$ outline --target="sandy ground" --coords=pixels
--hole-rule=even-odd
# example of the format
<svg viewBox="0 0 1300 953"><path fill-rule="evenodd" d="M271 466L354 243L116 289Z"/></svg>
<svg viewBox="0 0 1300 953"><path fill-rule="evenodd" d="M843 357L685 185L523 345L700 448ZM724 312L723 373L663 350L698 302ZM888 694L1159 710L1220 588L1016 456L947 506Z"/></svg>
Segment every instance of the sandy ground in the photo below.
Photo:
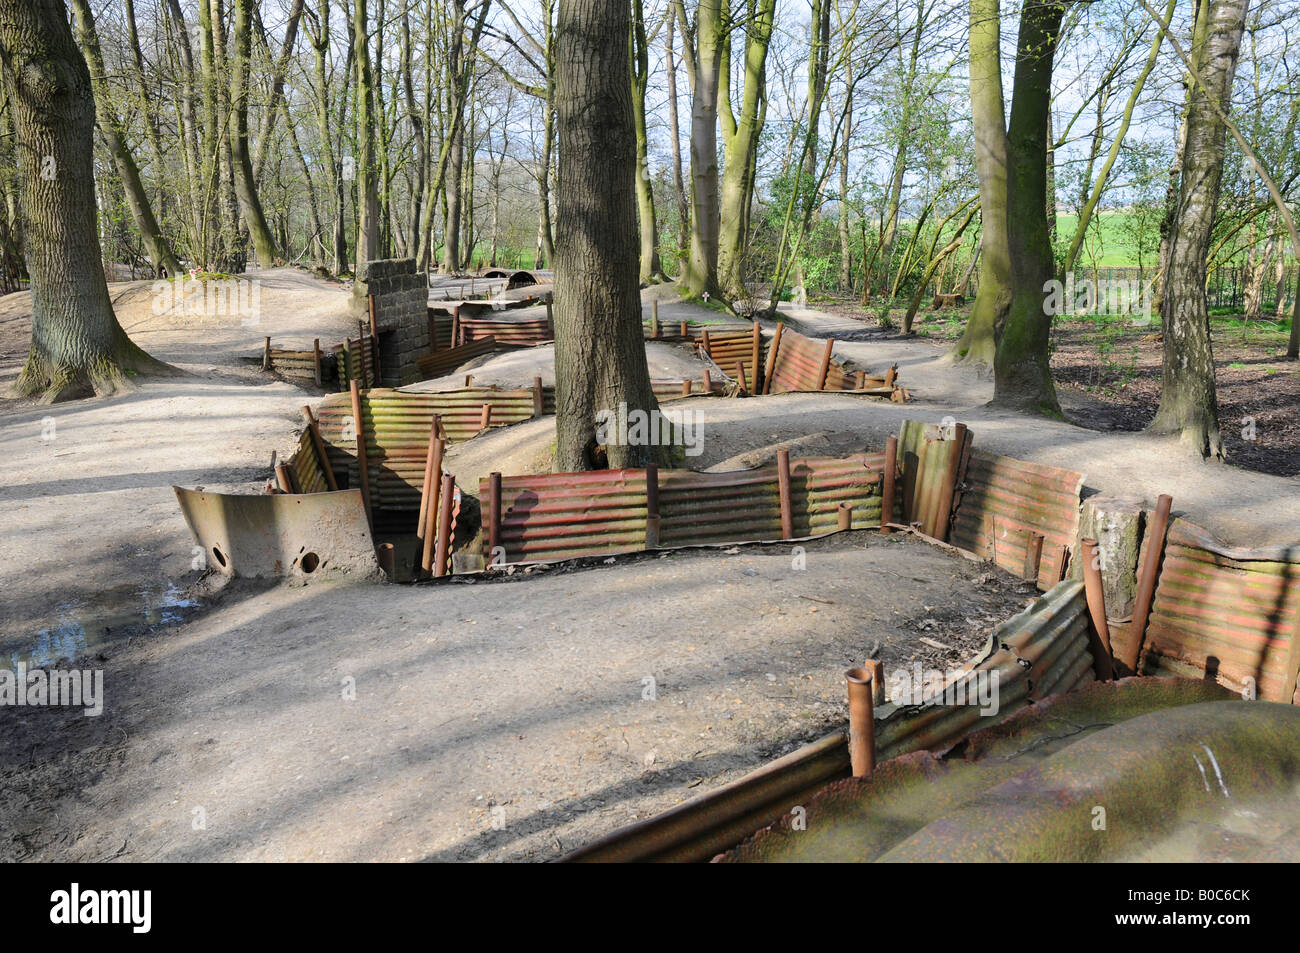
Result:
<svg viewBox="0 0 1300 953"><path fill-rule="evenodd" d="M267 334L287 348L337 340L353 328L344 291L296 270L262 272L259 323L154 312L150 282L112 286L122 322L138 341L191 376L146 382L133 395L47 406L0 401L0 623L6 662L77 657L104 669L109 705L99 719L59 710L0 708L1 857L55 859L549 858L628 821L715 786L844 720L842 671L877 643L886 661L964 659L992 622L1009 616L1027 597L1001 576L920 545L857 534L809 547L806 571L794 570L789 546L685 554L466 586L231 588L199 606L190 537L169 488L173 483L255 492L269 475L270 453L293 446L300 407L315 396L244 363ZM831 394L681 401L705 420L705 451L693 466L727 468L764 462L781 446L816 455L879 447L905 416L967 420L979 447L1084 470L1091 488L1148 497L1170 491L1180 511L1237 543L1300 541L1297 481L1191 461L1169 442L999 414L984 407L992 386L926 341L884 340L850 319L803 308L791 315L807 333L834 333L839 351L871 369L895 364L917 400L906 406ZM515 473L545 467L554 427L546 419L490 433L455 449L447 462L465 485L493 468ZM29 300L16 294L0 300L0 385L14 379L27 349ZM503 356L502 383L530 383L545 356ZM662 305L663 321L718 315L689 305ZM657 702L640 700L647 675L659 686ZM342 698L346 679L355 679L356 701Z"/></svg>

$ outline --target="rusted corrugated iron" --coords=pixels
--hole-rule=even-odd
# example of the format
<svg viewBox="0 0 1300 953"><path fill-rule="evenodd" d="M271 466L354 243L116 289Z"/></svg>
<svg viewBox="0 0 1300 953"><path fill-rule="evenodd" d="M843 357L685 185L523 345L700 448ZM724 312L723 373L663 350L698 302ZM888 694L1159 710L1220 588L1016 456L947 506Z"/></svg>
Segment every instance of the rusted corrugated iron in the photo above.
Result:
<svg viewBox="0 0 1300 953"><path fill-rule="evenodd" d="M1083 475L1079 472L1023 461L977 450L972 452L956 509L950 541L961 548L989 559L999 566L1019 575L1025 575L1027 555L1032 564L1033 546L1042 545L1036 576L1039 589L1047 590L1064 576L1068 548L1076 542Z"/></svg>
<svg viewBox="0 0 1300 953"><path fill-rule="evenodd" d="M535 318L511 318L475 317L462 314L459 323L460 344L466 344L489 337L494 338L497 349L533 346L554 340L554 332L546 315Z"/></svg>
<svg viewBox="0 0 1300 953"><path fill-rule="evenodd" d="M297 492L304 494L326 492L330 489L317 449L311 435L310 429L305 429L300 437L296 451L289 463Z"/></svg>
<svg viewBox="0 0 1300 953"><path fill-rule="evenodd" d="M1252 679L1259 699L1296 703L1297 632L1300 627L1300 546L1260 549L1224 547L1202 528L1180 519L1171 524L1145 641L1143 671L1213 679L1238 693L1247 689Z"/></svg>
<svg viewBox="0 0 1300 953"><path fill-rule="evenodd" d="M502 478L502 524L498 534L508 562L550 561L595 554L633 552L646 549L647 487L644 469L510 477ZM781 506L777 467L719 473L664 469L658 472L659 548L781 539ZM852 528L874 528L880 525L880 479L884 462L883 454L859 454L844 458L813 458L791 461L795 539L836 532L840 504L852 506ZM487 495L489 480L482 479L479 493Z"/></svg>
<svg viewBox="0 0 1300 953"><path fill-rule="evenodd" d="M896 368L892 368L883 376L870 374L833 357L834 341L808 338L780 325L771 345L776 351L764 360L771 370L769 380L764 392L821 391L851 392L887 397L897 402L906 401L907 393L896 384Z"/></svg>
<svg viewBox="0 0 1300 953"><path fill-rule="evenodd" d="M417 364L421 380L435 379L446 375L473 358L491 353L496 349L495 337L489 336L455 348L443 348L418 359Z"/></svg>
<svg viewBox="0 0 1300 953"><path fill-rule="evenodd" d="M998 711L983 716L977 705L901 705L891 701L875 709L876 764L922 748L937 754L948 751L974 730L997 724L1033 701L1079 688L1094 680L1086 630L1086 602L1081 582L1065 581L995 629L983 651L968 663L960 680L973 681L976 672L998 671ZM850 765L845 732L836 732L761 768L739 780L607 836L566 856L565 862L705 861L802 803L827 782L849 777Z"/></svg>

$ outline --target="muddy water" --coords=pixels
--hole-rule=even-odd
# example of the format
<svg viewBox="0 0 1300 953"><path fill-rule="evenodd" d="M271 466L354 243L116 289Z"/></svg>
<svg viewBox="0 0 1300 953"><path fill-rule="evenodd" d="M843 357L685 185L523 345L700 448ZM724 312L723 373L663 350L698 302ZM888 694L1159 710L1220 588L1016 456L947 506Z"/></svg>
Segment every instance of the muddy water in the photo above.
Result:
<svg viewBox="0 0 1300 953"><path fill-rule="evenodd" d="M120 640L148 634L186 621L198 610L199 603L173 584L159 584L122 586L81 597L58 605L49 626L23 636L0 636L0 664L13 668L21 661L31 667L48 665L63 660L73 661L96 652Z"/></svg>

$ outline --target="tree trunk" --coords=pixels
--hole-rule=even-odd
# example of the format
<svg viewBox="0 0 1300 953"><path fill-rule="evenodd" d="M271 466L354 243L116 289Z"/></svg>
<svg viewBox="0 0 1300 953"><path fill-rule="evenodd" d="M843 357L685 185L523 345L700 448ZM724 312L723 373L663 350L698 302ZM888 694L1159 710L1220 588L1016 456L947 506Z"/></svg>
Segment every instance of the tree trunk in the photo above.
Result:
<svg viewBox="0 0 1300 953"><path fill-rule="evenodd" d="M644 21L642 0L632 0L632 26L631 39L633 52L631 78L632 83L637 165L636 190L640 236L640 281L649 283L665 279L658 249L658 228L648 161L648 136L645 111L645 100L649 77L649 51Z"/></svg>
<svg viewBox="0 0 1300 953"><path fill-rule="evenodd" d="M251 0L235 0L232 71L233 88L232 101L235 129L231 142L235 186L245 223L252 238L259 265L270 268L280 256L276 241L269 228L256 186L248 139L248 107L249 61L252 23Z"/></svg>
<svg viewBox="0 0 1300 953"><path fill-rule="evenodd" d="M696 71L693 86L690 142L691 206L691 230L690 253L686 263L684 291L689 295L716 294L718 290L717 272L720 222L720 200L717 155L717 111L720 74L726 31L721 0L701 0L697 12L697 48L693 57Z"/></svg>
<svg viewBox="0 0 1300 953"><path fill-rule="evenodd" d="M14 120L23 218L26 223L25 246L32 291L32 340L28 359L14 386L19 395L39 394L45 402L127 389L127 373L170 370L131 342L115 318L106 283L97 228L92 154L95 107L89 70L73 38L63 0L0 0L0 59Z"/></svg>
<svg viewBox="0 0 1300 953"><path fill-rule="evenodd" d="M1047 160L1052 68L1066 3L1045 3L1026 6L1021 15L1011 114L1007 137L1007 244L1010 255L1011 296L1005 327L997 343L994 365L994 404L1032 413L1061 417L1048 362L1052 315L1045 305L1045 287L1054 276L1054 259L1048 215Z"/></svg>
<svg viewBox="0 0 1300 953"><path fill-rule="evenodd" d="M1161 401L1149 431L1178 434L1183 445L1201 456L1224 457L1224 449L1220 432L1206 289L1206 266L1224 164L1226 126L1213 105L1229 103L1249 0L1212 0L1208 9L1203 52L1193 52L1192 62L1199 65L1200 80L1191 82L1177 204L1169 239L1168 265L1162 310L1164 345Z"/></svg>
<svg viewBox="0 0 1300 953"><path fill-rule="evenodd" d="M155 216L136 163L127 145L120 122L112 108L102 56L88 0L72 0L79 41L84 50L94 89L98 124L119 175L133 219L145 245L156 276L175 276L181 271L180 265L167 239L162 233Z"/></svg>
<svg viewBox="0 0 1300 953"><path fill-rule="evenodd" d="M638 273L634 191L636 146L628 56L629 4L597 0L560 0L556 32L556 100L560 161L557 180L556 278L555 282L556 472L592 469L596 464L596 413L658 409L651 387L643 340ZM667 461L666 448L607 443L608 465L617 468Z"/></svg>
<svg viewBox="0 0 1300 953"><path fill-rule="evenodd" d="M998 337L1005 322L1011 299L1011 261L1007 238L1007 143L1000 59L1000 19L999 0L970 0L970 66L975 162L980 186L981 228L981 247L978 289L967 326L955 349L957 359L988 366L994 363Z"/></svg>
<svg viewBox="0 0 1300 953"><path fill-rule="evenodd" d="M667 18L665 55L666 61L668 104L668 120L673 168L673 181L678 217L678 253L685 252L688 242L689 207L683 178L678 113L674 40L674 28L679 18L684 18L684 14L675 8ZM670 0L676 5L680 5L681 0Z"/></svg>
<svg viewBox="0 0 1300 953"><path fill-rule="evenodd" d="M358 271L363 262L376 259L379 246L379 219L375 137L375 111L374 78L371 62L367 6L367 0L355 0L353 23L356 65L357 101L357 132L360 156L357 165L358 228L355 244Z"/></svg>

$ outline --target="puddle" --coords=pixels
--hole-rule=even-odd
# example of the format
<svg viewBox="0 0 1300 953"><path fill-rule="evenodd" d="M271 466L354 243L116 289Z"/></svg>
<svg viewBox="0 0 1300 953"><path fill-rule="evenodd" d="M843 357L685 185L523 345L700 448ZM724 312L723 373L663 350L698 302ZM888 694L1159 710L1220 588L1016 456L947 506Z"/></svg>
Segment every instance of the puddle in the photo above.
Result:
<svg viewBox="0 0 1300 953"><path fill-rule="evenodd" d="M48 665L62 659L74 660L124 638L147 634L188 620L199 607L199 602L171 583L161 585L129 585L106 590L61 604L55 610L53 624L32 634L0 642L0 659L5 659L12 670L20 661L31 667Z"/></svg>

